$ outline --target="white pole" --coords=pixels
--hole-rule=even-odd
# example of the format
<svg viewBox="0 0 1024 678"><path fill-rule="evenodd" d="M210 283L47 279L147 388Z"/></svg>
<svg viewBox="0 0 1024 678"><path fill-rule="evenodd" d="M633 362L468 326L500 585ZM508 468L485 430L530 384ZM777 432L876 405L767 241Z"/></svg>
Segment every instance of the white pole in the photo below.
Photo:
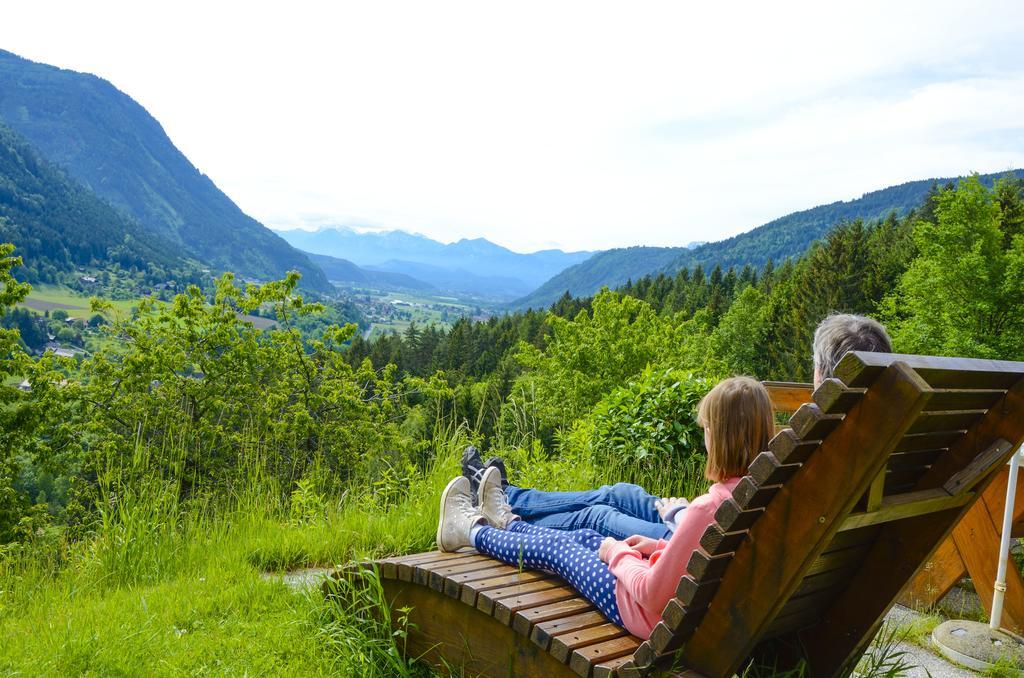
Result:
<svg viewBox="0 0 1024 678"><path fill-rule="evenodd" d="M1001 536L1000 548L997 573L994 588L992 610L989 627L993 630L999 630L1006 587L1006 574L1014 510L1014 503L1016 491L1017 475L1021 454L1024 453L1024 446L1011 457Z"/></svg>

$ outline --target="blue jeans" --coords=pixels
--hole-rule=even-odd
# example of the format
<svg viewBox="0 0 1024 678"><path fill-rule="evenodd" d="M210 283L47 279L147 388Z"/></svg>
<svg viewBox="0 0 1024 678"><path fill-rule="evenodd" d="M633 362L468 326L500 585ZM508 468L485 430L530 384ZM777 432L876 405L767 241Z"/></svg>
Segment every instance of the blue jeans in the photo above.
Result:
<svg viewBox="0 0 1024 678"><path fill-rule="evenodd" d="M654 502L658 499L637 485L628 483L616 483L593 490L580 492L551 492L507 486L507 496L513 512L532 524L563 530L589 529L620 540L632 535L637 534L657 539L667 539L670 533L654 507Z"/></svg>

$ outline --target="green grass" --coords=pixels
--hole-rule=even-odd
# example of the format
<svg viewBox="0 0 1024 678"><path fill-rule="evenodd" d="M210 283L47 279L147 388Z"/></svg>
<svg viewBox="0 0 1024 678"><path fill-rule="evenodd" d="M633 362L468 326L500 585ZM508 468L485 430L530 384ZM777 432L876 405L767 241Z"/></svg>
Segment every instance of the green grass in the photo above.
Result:
<svg viewBox="0 0 1024 678"><path fill-rule="evenodd" d="M70 318L88 320L93 314L90 308L90 297L66 287L46 284L34 284L26 302L43 302L43 304L54 304L73 307L65 309ZM129 314L132 308L138 304L138 300L113 300L109 302L118 313ZM18 304L39 313L44 311L40 308L33 308L32 304Z"/></svg>

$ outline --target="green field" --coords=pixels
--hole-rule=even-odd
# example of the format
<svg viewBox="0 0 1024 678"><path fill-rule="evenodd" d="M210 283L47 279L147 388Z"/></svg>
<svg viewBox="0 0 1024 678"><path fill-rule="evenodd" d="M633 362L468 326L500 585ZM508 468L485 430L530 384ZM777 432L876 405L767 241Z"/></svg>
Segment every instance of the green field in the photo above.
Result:
<svg viewBox="0 0 1024 678"><path fill-rule="evenodd" d="M370 323L370 329L366 335L371 338L394 332L401 334L414 322L419 326L434 325L444 329L450 328L453 323L461 317L472 317L479 311L486 313L487 305L444 295L420 295L412 293L362 288L353 288L349 290L353 300Z"/></svg>
<svg viewBox="0 0 1024 678"><path fill-rule="evenodd" d="M27 298L17 305L39 313L47 311L64 310L68 313L69 318L88 320L93 314L90 308L90 297L65 287L45 284L34 285ZM113 300L109 302L117 312L130 313L132 308L137 305L138 300Z"/></svg>

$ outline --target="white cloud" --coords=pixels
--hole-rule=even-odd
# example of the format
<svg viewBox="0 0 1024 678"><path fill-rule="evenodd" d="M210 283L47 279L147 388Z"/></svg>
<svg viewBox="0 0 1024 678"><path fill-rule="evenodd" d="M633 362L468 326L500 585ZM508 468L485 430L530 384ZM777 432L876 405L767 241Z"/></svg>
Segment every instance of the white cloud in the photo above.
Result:
<svg viewBox="0 0 1024 678"><path fill-rule="evenodd" d="M159 119L180 148L245 210L272 226L337 222L420 231L444 240L481 235L521 250L552 245L582 250L632 244L677 244L726 237L792 211L916 178L1024 167L1024 50L1019 39L1024 16L1021 3L866 3L840 8L824 3L695 6L691 3L314 3L275 5L184 2L156 11L141 3L54 3L40 0L5 9L0 46L34 59L101 75L137 99Z"/></svg>

